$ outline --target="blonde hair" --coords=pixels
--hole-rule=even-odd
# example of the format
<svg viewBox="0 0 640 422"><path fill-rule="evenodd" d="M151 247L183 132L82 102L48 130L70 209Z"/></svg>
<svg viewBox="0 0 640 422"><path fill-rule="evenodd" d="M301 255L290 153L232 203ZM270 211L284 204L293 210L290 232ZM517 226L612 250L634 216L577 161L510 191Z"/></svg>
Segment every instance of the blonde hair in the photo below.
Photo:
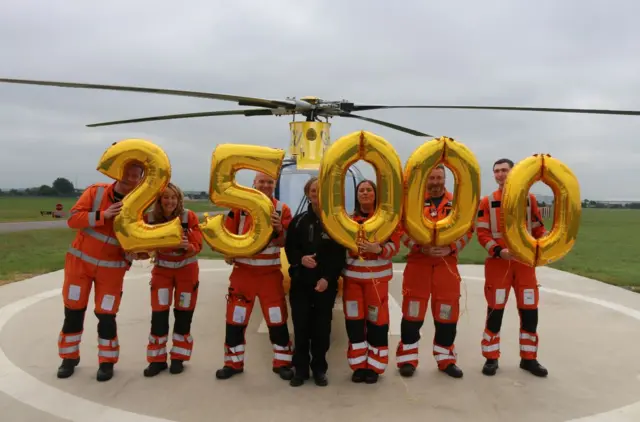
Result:
<svg viewBox="0 0 640 422"><path fill-rule="evenodd" d="M178 203L175 210L173 211L172 215L168 217L168 220L171 220L179 216L181 216L184 210L184 195L180 188L173 184L169 183L166 188L163 192L159 194L156 200L152 212L154 224L162 223L165 219L165 218L161 202L163 194L168 190L170 190L175 193L178 199Z"/></svg>

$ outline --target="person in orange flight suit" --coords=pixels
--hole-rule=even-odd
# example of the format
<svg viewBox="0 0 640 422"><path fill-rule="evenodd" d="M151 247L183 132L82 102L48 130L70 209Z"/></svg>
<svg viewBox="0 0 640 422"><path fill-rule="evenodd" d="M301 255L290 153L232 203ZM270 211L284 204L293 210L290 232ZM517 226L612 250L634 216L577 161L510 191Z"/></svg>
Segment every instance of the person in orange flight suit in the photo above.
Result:
<svg viewBox="0 0 640 422"><path fill-rule="evenodd" d="M280 249L285 244L285 233L292 219L292 213L287 205L273 198L275 179L258 171L254 180L254 187L270 198L274 204L275 210L271 217L274 233L271 241L262 251L251 257L235 258L226 262L233 264L227 300L224 366L215 372L218 379L226 379L243 372L246 340L245 333L253 308L257 296L267 325L273 349L273 372L279 374L282 379L291 380L295 372L291 369L292 363L293 349L287 324L288 314L283 283L283 275L281 270ZM225 226L230 232L240 234L246 233L252 226L251 216L238 209L232 209L225 220Z"/></svg>
<svg viewBox="0 0 640 422"><path fill-rule="evenodd" d="M122 209L122 199L142 181L143 169L142 164L133 162L129 164L125 170L123 180L111 184L103 183L93 184L86 189L72 208L67 223L71 229L78 231L66 255L62 293L65 313L63 325L58 340L58 351L62 362L57 371L57 378L67 378L72 375L80 360L80 345L84 327L85 314L91 289L95 285L94 312L98 320L98 353L99 367L96 377L98 381L106 381L112 378L114 365L119 359L119 345L117 333L116 315L119 309L123 288L124 277L131 264L133 256L125 253L115 236L112 222Z"/></svg>
<svg viewBox="0 0 640 422"><path fill-rule="evenodd" d="M183 362L190 360L194 344L191 329L192 320L198 297L199 279L199 267L197 257L202 248L203 236L199 226L199 217L192 211L184 208L184 194L175 184L169 183L166 189L158 197L152 212L145 215L145 221L150 224L162 224L180 217L184 235L179 248L156 251L151 281L151 305L152 311L151 326L147 351L148 366L144 371L145 377L152 377L167 369L167 349L169 326L169 313L172 302L175 321L172 336L172 347L169 354L171 359L170 373L177 374L183 372ZM148 254L140 254L140 258L148 259Z"/></svg>
<svg viewBox="0 0 640 422"><path fill-rule="evenodd" d="M400 246L401 229L399 225L389 239L380 243L362 239L358 241L359 255L349 250L345 269L343 271L343 307L345 315L346 329L349 340L347 355L349 366L353 370L352 381L356 383L364 382L372 384L377 382L379 375L383 374L388 364L388 332L389 328L388 283L393 277L392 257L398 253ZM366 221L375 211L377 203L376 198L376 186L373 181L363 180L356 187L355 211L352 218L359 223Z"/></svg>
<svg viewBox="0 0 640 422"><path fill-rule="evenodd" d="M410 249L405 268L403 282L403 317L401 323L401 340L397 346L396 355L397 365L402 376L409 377L413 375L419 363L418 347L420 338L420 330L423 324L430 296L435 328L435 334L433 340L433 354L439 370L454 378L462 378L463 372L457 365L457 355L454 344L459 316L459 306L461 278L458 271L458 255L473 237L473 226L467 233L448 246L433 247L417 245L408 235L403 234L401 242ZM447 217L452 209L453 195L445 189L445 166L439 165L429 174L424 204L424 214L430 221L438 221Z"/></svg>
<svg viewBox="0 0 640 422"><path fill-rule="evenodd" d="M485 375L493 376L497 372L500 353L500 332L505 306L512 286L514 290L521 323L519 340L520 346L521 368L541 377L547 376L548 372L537 360L538 338L537 332L539 292L535 268L519 262L511 255L502 236L504 228L501 216L501 206L502 192L507 176L514 164L510 159L500 159L495 162L493 168L494 176L499 188L490 195L483 197L480 203L477 220L477 235L479 243L488 251L489 255L485 261L485 295L488 306L486 323L481 344L482 353L486 360L482 370ZM529 194L527 206L527 223L529 231L535 239L543 237L546 232L534 194Z"/></svg>

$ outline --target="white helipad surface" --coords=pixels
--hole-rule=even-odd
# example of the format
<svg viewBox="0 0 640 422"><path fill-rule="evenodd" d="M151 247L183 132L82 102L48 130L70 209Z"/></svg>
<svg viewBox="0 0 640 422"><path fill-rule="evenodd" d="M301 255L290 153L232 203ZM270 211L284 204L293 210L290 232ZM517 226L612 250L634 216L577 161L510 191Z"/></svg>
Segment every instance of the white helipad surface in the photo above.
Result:
<svg viewBox="0 0 640 422"><path fill-rule="evenodd" d="M225 296L230 268L220 261L202 260L200 294L193 327L195 342L194 356L182 375L163 374L151 379L142 376L150 317L148 263L137 265L128 275L118 321L122 356L113 380L102 384L94 380L97 367L95 335L97 319L88 311L81 353L83 358L73 377L61 381L55 376L59 361L56 342L63 318L61 294L62 271L0 287L0 420L5 421L196 421L223 420L228 422L253 420L282 422L308 420L390 421L395 418L410 420L493 421L500 417L510 421L568 421L595 422L640 421L640 295L625 290L545 267L537 270L541 286L540 343L539 360L551 371L547 379L540 379L518 368L518 323L514 297L510 296L502 331L502 355L500 371L493 377L482 376L480 344L486 309L483 292L482 266L460 266L464 282L457 342L459 365L465 373L463 380L452 379L437 371L430 350L434 327L429 313L421 343L421 365L413 379L401 378L395 368L395 347L399 339L402 264L395 267L396 275L391 285L390 367L377 385L352 384L345 354L347 343L341 306L335 308L331 350L328 357L330 386L321 389L311 382L294 389L271 372L271 349L259 306L255 307L247 333L246 373L222 382L213 375L223 362Z"/></svg>

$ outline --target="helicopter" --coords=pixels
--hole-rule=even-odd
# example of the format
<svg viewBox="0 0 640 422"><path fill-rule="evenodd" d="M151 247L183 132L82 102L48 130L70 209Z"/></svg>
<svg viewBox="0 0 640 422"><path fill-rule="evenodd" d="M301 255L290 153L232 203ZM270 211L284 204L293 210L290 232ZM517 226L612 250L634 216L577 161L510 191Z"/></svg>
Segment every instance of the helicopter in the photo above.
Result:
<svg viewBox="0 0 640 422"><path fill-rule="evenodd" d="M457 109L575 113L640 116L640 111L624 110L551 108L493 106L427 105L383 105L359 104L346 100L324 100L314 96L288 97L284 99L269 99L214 93L125 86L18 79L0 78L0 83L4 83L120 91L192 97L234 102L241 106L255 107L250 109L215 111L156 116L89 124L86 127L97 127L167 120L206 117L240 115L247 117L262 116L292 116L290 131L289 157L285 157L277 180L274 194L275 198L289 205L294 216L306 210L309 202L303 191L304 184L313 176L318 176L321 161L324 153L331 143L329 119L334 117L353 118L387 127L419 137L434 137L424 132L352 113L380 109ZM345 178L345 212L352 213L355 207L356 187L359 182L365 179L360 168L355 164L348 168ZM282 272L284 277L283 284L287 293L290 285L286 255L282 253ZM304 116L305 120L295 121L296 114ZM342 283L339 279L339 297L342 293Z"/></svg>
<svg viewBox="0 0 640 422"><path fill-rule="evenodd" d="M167 95L212 99L233 102L240 106L254 107L247 109L201 112L156 116L88 124L87 127L97 127L167 120L207 117L239 115L247 117L264 116L291 116L290 131L289 156L284 159L280 174L277 180L274 195L277 199L286 203L291 207L293 216L303 212L307 207L308 201L302 189L308 179L318 175L321 160L325 151L331 142L329 118L338 117L358 119L420 137L434 137L427 133L388 122L359 115L354 112L382 109L454 109L512 111L522 111L640 116L640 111L592 109L496 106L450 105L388 105L360 104L346 100L324 100L315 96L289 97L282 99L271 99L205 92L112 85L21 79L0 78L0 83L5 83L87 89L107 90ZM355 187L364 177L362 172L355 163L345 173L345 211L352 212L355 205ZM301 121L295 121L296 114L306 118Z"/></svg>

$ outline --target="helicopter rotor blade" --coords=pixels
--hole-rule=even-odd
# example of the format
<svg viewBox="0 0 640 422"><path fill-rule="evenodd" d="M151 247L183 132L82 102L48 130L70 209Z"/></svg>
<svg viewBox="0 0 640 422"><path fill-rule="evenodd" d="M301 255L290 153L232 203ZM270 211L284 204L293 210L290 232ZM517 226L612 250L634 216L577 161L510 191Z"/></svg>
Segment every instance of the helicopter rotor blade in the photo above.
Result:
<svg viewBox="0 0 640 422"><path fill-rule="evenodd" d="M361 116L348 113L341 113L337 116L351 118L355 118L363 120L380 125L384 126L407 133L417 136L432 137L433 136L419 131L401 126L391 123L379 120Z"/></svg>
<svg viewBox="0 0 640 422"><path fill-rule="evenodd" d="M461 109L484 110L522 111L554 112L557 113L575 113L594 114L617 115L625 115L640 116L640 111L632 110L617 110L595 109L554 108L522 107L498 106L448 106L422 105L395 106L373 105L354 105L348 109L355 111L360 111L382 109L406 108L411 109Z"/></svg>
<svg viewBox="0 0 640 422"><path fill-rule="evenodd" d="M235 115L243 115L248 117L255 116L269 116L274 115L273 110L267 109L249 109L247 110L230 110L222 111L204 112L180 114L167 115L150 117L124 120L90 124L86 127L95 127L144 122L166 120L191 118L216 116Z"/></svg>
<svg viewBox="0 0 640 422"><path fill-rule="evenodd" d="M282 108L295 109L296 103L289 101L272 100L257 98L223 94L189 91L151 88L124 86L93 84L33 80L0 78L0 82L8 83L32 85L52 86L70 88L99 89L106 90L136 92L202 98L236 102L238 105L273 108Z"/></svg>

